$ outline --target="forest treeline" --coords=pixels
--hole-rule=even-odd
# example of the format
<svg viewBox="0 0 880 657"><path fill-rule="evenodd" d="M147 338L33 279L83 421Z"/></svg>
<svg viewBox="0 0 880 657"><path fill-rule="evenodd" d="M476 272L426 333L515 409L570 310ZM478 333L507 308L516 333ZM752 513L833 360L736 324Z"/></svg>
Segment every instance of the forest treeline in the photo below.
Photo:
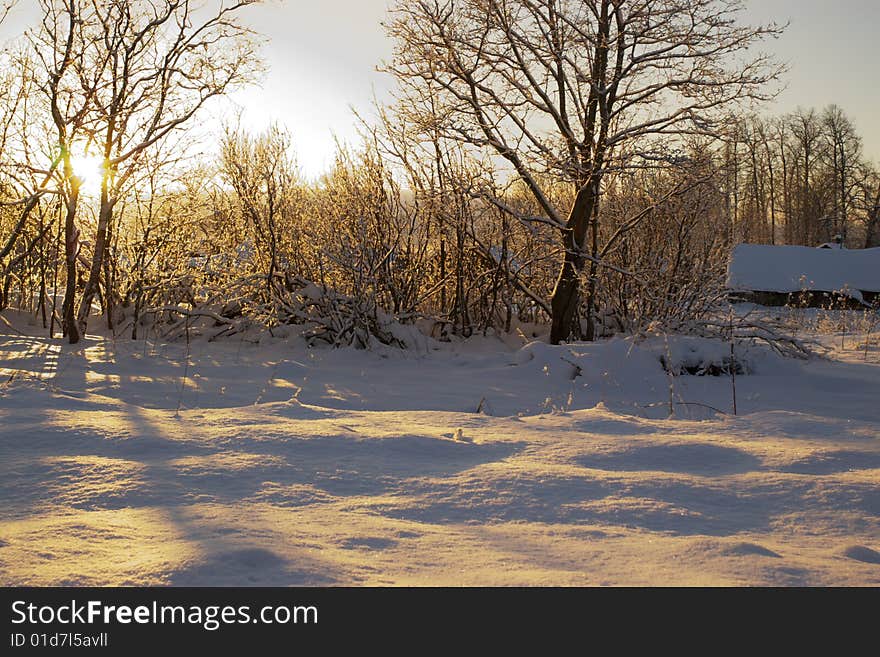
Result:
<svg viewBox="0 0 880 657"><path fill-rule="evenodd" d="M756 50L760 43L781 33L778 25L744 25L738 3L725 0L398 0L385 25L396 51L383 68L397 79L397 98L360 120L362 143L339 146L335 164L318 180L305 180L294 159L297 126L274 126L252 135L233 120L215 135L205 135L200 122L207 106L260 76L259 42L242 18L257 0L209 2L197 9L184 0L39 0L42 19L5 48L0 81L0 307L32 311L47 330L77 343L92 321L135 340L151 329L172 337L196 326L214 336L296 324L311 340L366 346L373 340L406 345L402 324L417 323L435 337L548 326L552 342L655 329L682 330L699 322L717 326L724 299L724 273L729 252L739 242L815 245L840 237L849 248L880 246L880 174L864 153L856 125L837 104L770 117L760 107L776 93L784 68ZM102 168L93 187L80 168L92 160Z"/></svg>

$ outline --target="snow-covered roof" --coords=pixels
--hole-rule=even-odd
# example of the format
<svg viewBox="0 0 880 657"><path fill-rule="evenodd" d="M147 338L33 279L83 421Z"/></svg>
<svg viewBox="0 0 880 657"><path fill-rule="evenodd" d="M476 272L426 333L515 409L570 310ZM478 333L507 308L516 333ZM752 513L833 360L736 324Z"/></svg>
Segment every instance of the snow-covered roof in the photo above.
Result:
<svg viewBox="0 0 880 657"><path fill-rule="evenodd" d="M795 292L806 290L833 292L847 289L853 291L880 292L880 248L865 249L815 248L811 247L740 244L733 251L728 268L728 288L738 291Z"/></svg>

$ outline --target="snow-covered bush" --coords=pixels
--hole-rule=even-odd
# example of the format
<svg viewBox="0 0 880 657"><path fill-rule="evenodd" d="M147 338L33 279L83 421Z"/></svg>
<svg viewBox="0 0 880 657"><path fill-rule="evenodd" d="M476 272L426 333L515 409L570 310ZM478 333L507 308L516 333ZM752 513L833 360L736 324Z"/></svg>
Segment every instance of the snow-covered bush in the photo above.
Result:
<svg viewBox="0 0 880 657"><path fill-rule="evenodd" d="M732 350L730 344L720 340L680 336L676 336L675 339L666 341L664 352L659 355L659 360L665 371L674 376L688 375L703 376L723 376L748 374L752 372L750 353L755 346L745 341L735 344Z"/></svg>

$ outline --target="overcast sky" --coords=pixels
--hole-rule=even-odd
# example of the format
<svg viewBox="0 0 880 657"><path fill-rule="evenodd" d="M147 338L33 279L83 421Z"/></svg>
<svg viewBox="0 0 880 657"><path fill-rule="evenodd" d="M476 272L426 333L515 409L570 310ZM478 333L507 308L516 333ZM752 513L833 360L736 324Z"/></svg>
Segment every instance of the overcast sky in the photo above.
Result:
<svg viewBox="0 0 880 657"><path fill-rule="evenodd" d="M307 174L316 175L332 161L334 134L345 141L355 138L355 128L350 106L369 111L372 95L385 96L391 84L386 76L375 71L376 64L390 56L391 46L380 27L389 0L269 0L265 6L250 9L250 22L270 39L265 52L271 68L260 90L237 95L237 100L244 106L246 123L257 129L273 119L288 126L293 134L300 163ZM786 112L800 105L822 107L832 102L839 105L854 119L868 155L880 162L880 38L877 31L880 20L880 0L746 0L750 22L773 20L792 23L782 38L767 44L767 49L792 66L787 78L788 86L772 111ZM26 23L26 14L34 11L34 0L22 0L13 24Z"/></svg>

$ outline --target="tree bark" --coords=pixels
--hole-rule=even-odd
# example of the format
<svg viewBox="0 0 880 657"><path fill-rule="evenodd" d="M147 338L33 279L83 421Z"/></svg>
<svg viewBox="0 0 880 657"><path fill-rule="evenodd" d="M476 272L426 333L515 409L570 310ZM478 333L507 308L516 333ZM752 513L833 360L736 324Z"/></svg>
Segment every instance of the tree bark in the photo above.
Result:
<svg viewBox="0 0 880 657"><path fill-rule="evenodd" d="M105 193L102 198L99 214L99 221L92 260L89 274L83 294L77 317L77 322L80 334L85 335L92 302L98 290L102 269L104 254L106 247L108 232L108 227L113 215L114 202L108 198Z"/></svg>
<svg viewBox="0 0 880 657"><path fill-rule="evenodd" d="M563 236L564 258L551 299L552 318L550 342L555 345L566 340L571 336L580 296L580 276L583 270L585 259L583 253L584 243L596 201L596 185L590 181L580 189L575 199Z"/></svg>
<svg viewBox="0 0 880 657"><path fill-rule="evenodd" d="M80 332L76 322L75 309L77 273L76 262L79 250L79 232L75 224L75 217L78 203L79 183L75 177L69 176L71 188L67 203L65 219L65 243L66 283L64 300L62 306L63 321L62 326L63 335L67 337L70 344L76 344L80 339Z"/></svg>
<svg viewBox="0 0 880 657"><path fill-rule="evenodd" d="M877 191L874 200L873 207L868 210L868 219L866 231L866 237L865 248L880 247L880 183L878 183Z"/></svg>

